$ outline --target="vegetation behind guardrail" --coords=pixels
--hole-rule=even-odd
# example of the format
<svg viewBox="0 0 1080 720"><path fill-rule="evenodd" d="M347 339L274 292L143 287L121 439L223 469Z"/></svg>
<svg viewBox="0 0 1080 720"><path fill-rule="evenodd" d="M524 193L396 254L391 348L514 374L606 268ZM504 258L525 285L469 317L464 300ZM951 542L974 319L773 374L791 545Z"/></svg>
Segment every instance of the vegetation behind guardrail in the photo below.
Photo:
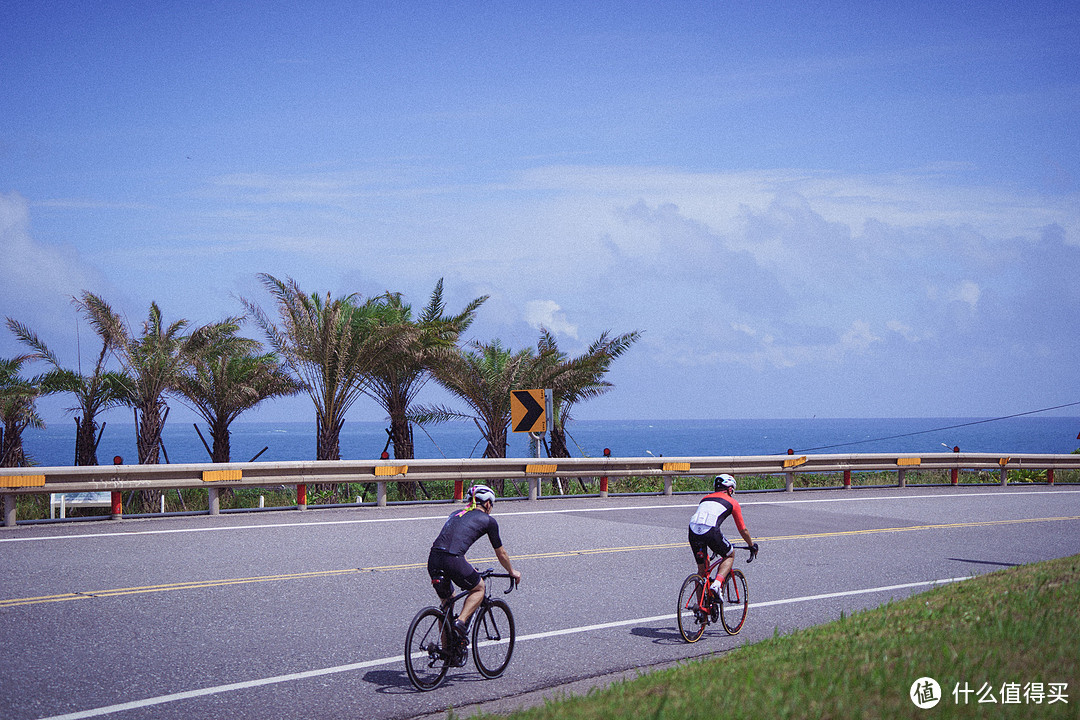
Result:
<svg viewBox="0 0 1080 720"><path fill-rule="evenodd" d="M302 462L64 467L8 469L0 478L0 494L4 495L5 524L14 525L16 516L26 519L47 518L49 493L108 491L125 494L123 513L161 512L162 504L133 508L131 490L152 490L165 499L165 512L207 512L258 507L305 507L324 504L371 503L384 504L405 499L396 490L401 481L419 481L423 501L444 501L461 497L462 488L476 481L498 484L503 497L536 497L571 494L703 492L712 488L711 477L722 472L740 477L740 490L789 490L818 487L848 487L919 484L964 484L1067 483L1080 482L1080 454L1037 454L937 453L925 455L884 454L739 456L686 458L589 458L543 459L511 458L390 461L318 461ZM79 509L71 515L103 512Z"/></svg>

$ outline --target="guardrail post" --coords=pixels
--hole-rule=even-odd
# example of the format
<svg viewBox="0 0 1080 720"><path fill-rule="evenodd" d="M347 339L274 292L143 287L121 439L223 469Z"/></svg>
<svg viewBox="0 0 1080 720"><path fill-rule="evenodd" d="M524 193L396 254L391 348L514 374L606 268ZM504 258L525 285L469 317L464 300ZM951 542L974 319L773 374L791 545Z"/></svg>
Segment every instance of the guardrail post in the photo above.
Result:
<svg viewBox="0 0 1080 720"><path fill-rule="evenodd" d="M671 496L673 492L673 480L672 476L664 476L664 496Z"/></svg>
<svg viewBox="0 0 1080 720"><path fill-rule="evenodd" d="M463 480L454 480L454 501L463 501Z"/></svg>
<svg viewBox="0 0 1080 720"><path fill-rule="evenodd" d="M1004 487L1008 485L1008 472L1005 466L1003 465L1000 471L1000 484Z"/></svg>
<svg viewBox="0 0 1080 720"><path fill-rule="evenodd" d="M851 490L851 469L845 469L843 473L843 481L844 489Z"/></svg>
<svg viewBox="0 0 1080 720"><path fill-rule="evenodd" d="M1054 485L1054 470L1055 469L1051 468L1047 470L1047 480L1049 485Z"/></svg>
<svg viewBox="0 0 1080 720"><path fill-rule="evenodd" d="M208 487L208 499L209 515L220 515L220 490L216 487Z"/></svg>
<svg viewBox="0 0 1080 720"><path fill-rule="evenodd" d="M528 498L531 501L536 501L539 495L538 490L538 478L527 478Z"/></svg>
<svg viewBox="0 0 1080 720"><path fill-rule="evenodd" d="M7 528L16 526L16 496L12 493L5 493L3 496L3 506L4 524Z"/></svg>
<svg viewBox="0 0 1080 720"><path fill-rule="evenodd" d="M387 482L376 482L377 494L377 507L387 507Z"/></svg>
<svg viewBox="0 0 1080 720"><path fill-rule="evenodd" d="M299 510L306 510L307 504L307 488L306 484L297 484L296 488L297 494L297 505Z"/></svg>
<svg viewBox="0 0 1080 720"><path fill-rule="evenodd" d="M123 515L122 502L122 495L121 491L111 491L111 520L121 520Z"/></svg>
<svg viewBox="0 0 1080 720"><path fill-rule="evenodd" d="M600 498L608 498L608 476L605 475L600 478ZM611 452L610 448L604 448L603 455L606 459L611 457Z"/></svg>
<svg viewBox="0 0 1080 720"><path fill-rule="evenodd" d="M958 485L959 477L959 468L952 468L951 475L951 480L953 486ZM953 451L955 453L961 452L959 446L954 446Z"/></svg>
<svg viewBox="0 0 1080 720"><path fill-rule="evenodd" d="M785 474L785 492L794 492L794 479L795 473L789 472Z"/></svg>
<svg viewBox="0 0 1080 720"><path fill-rule="evenodd" d="M906 488L906 469L901 467L898 471L898 488Z"/></svg>

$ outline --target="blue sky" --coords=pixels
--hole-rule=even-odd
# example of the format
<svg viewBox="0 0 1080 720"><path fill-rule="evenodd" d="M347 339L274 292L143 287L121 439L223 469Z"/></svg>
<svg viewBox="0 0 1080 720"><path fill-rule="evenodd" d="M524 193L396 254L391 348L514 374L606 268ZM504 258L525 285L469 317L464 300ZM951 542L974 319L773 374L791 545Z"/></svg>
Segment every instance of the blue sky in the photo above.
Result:
<svg viewBox="0 0 1080 720"><path fill-rule="evenodd" d="M239 296L270 304L255 274L289 275L310 291L372 295L392 289L421 307L441 276L452 310L489 293L470 337L534 346L541 324L556 333L563 348L577 353L603 331L642 331L643 340L612 369L614 392L579 409L580 419L995 416L1079 402L1080 312L1080 6L1070 2L908 3L689 1L685 2L395 3L8 3L0 14L0 314L27 322L72 365L78 337L87 363L94 342L68 301L84 289L99 293L137 325L155 300L167 317L203 323L241 312ZM265 407L258 419L309 418L305 400ZM4 331L0 355L14 355L20 346ZM382 419L374 404L365 404L354 419Z"/></svg>

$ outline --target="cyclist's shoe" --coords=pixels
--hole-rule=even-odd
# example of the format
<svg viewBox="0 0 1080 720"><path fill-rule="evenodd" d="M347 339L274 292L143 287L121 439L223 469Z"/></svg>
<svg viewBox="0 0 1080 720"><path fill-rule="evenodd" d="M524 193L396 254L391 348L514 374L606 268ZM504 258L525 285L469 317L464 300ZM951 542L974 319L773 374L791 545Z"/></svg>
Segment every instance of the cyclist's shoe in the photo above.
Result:
<svg viewBox="0 0 1080 720"><path fill-rule="evenodd" d="M459 619L454 619L454 629L460 639L467 642L467 637L468 625Z"/></svg>
<svg viewBox="0 0 1080 720"><path fill-rule="evenodd" d="M723 600L721 595L714 589L710 588L709 595L709 602L716 604L722 604Z"/></svg>

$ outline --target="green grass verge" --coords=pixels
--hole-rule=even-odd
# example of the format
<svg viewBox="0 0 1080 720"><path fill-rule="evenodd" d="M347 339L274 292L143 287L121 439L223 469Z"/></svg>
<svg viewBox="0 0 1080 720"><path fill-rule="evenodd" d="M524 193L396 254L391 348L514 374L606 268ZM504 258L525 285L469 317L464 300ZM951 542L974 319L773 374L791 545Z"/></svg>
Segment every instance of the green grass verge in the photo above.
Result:
<svg viewBox="0 0 1080 720"><path fill-rule="evenodd" d="M1080 718L1080 651L1078 647L1077 611L1080 606L1080 556L1005 570L947 586L816 627L779 636L719 655L620 682L607 688L511 714L511 720L608 720L621 718L683 720L726 718L821 718L862 720L866 718ZM918 709L908 696L913 682L925 676L938 680L942 697L935 708ZM1050 684L1066 683L1067 702L1051 703ZM1032 683L1043 683L1043 701L1039 705L1023 691ZM1003 703L1003 686L1015 683L1018 703ZM979 703L979 691L988 682L997 703ZM957 685L974 691L959 703L952 694ZM502 716L479 714L470 717L489 719ZM1006 687L1004 699L1012 699Z"/></svg>

